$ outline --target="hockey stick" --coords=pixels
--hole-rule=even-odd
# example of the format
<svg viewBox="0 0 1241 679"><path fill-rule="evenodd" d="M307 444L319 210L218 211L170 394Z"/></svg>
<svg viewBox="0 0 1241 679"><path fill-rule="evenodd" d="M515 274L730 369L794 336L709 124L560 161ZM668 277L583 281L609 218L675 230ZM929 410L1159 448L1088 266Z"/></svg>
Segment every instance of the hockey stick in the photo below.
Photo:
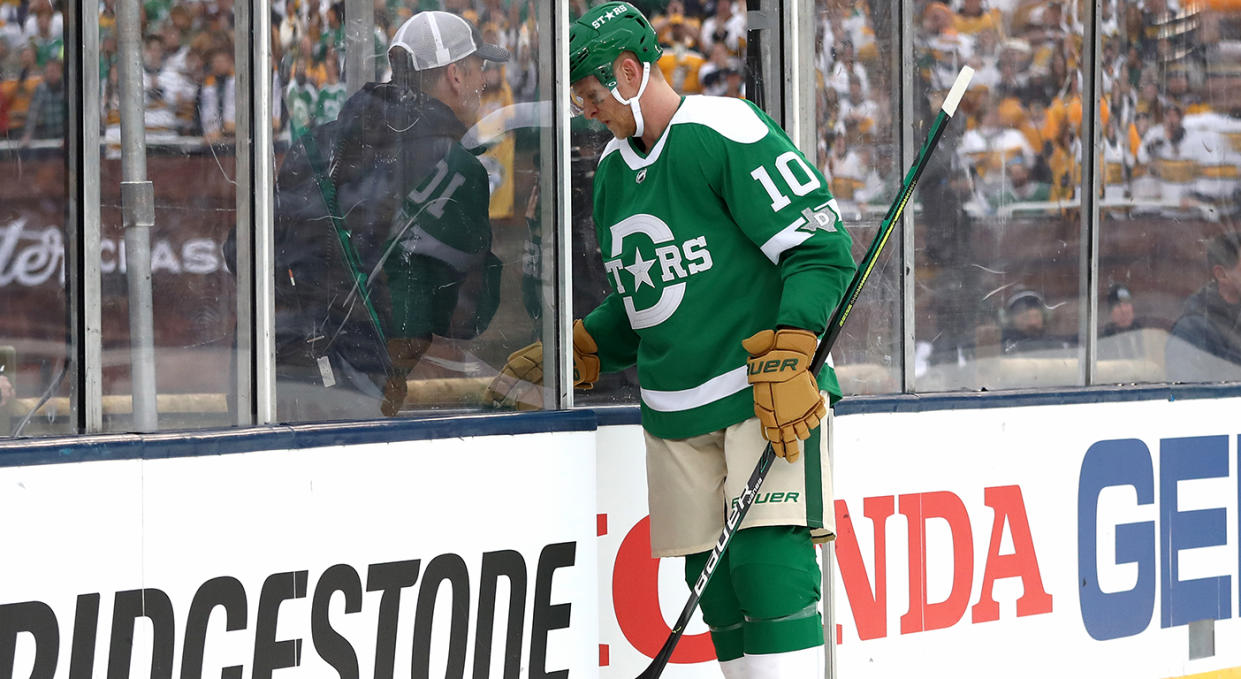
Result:
<svg viewBox="0 0 1241 679"><path fill-rule="evenodd" d="M367 276L361 272L361 260L352 243L351 236L339 211L336 188L323 166L324 161L314 137L309 130L305 130L295 138L303 144L315 181L327 210L353 284L352 290L358 291L380 342L386 346L387 338L369 293Z"/></svg>
<svg viewBox="0 0 1241 679"><path fill-rule="evenodd" d="M832 346L838 337L894 228L913 192L918 180L949 121L955 112L973 74L973 69L967 66L962 69L945 99L914 164L908 172L894 201L890 206L876 235L832 316L812 360L810 372L815 375L820 371ZM638 679L656 679L666 666L723 554L752 504L776 456L770 442L766 447L740 496L727 517L724 528L693 588L689 597L666 642Z"/></svg>

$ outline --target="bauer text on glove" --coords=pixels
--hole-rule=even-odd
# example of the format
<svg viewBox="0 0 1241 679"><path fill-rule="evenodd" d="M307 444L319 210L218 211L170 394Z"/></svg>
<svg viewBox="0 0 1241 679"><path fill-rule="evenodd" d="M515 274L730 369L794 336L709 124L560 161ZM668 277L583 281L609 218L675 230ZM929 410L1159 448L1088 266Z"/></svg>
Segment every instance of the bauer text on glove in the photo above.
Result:
<svg viewBox="0 0 1241 679"><path fill-rule="evenodd" d="M763 330L741 342L750 356L747 362L748 381L752 385L756 416L760 421L764 438L770 441L776 454L793 463L801 453L797 441L806 439L826 414L826 408L814 377L809 370L817 342L816 335L806 330L788 328L776 330Z"/></svg>

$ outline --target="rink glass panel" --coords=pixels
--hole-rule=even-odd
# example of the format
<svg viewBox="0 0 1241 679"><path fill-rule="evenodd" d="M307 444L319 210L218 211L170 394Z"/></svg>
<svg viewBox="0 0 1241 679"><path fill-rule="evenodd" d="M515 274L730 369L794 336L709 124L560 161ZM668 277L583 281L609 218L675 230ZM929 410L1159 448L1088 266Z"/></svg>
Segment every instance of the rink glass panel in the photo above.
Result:
<svg viewBox="0 0 1241 679"><path fill-rule="evenodd" d="M1209 241L1221 233L1236 232L1241 146L1241 62L1241 13L1211 4L1187 4L1179 11L1121 3L1116 9L1105 4L1103 27L1102 89L1109 111L1098 153L1100 192L1097 383L1216 381L1241 379L1241 368L1171 339L1169 334L1190 298L1212 279L1205 251ZM1176 359L1178 351L1196 354L1192 362L1210 366L1204 371L1183 368Z"/></svg>
<svg viewBox="0 0 1241 679"><path fill-rule="evenodd" d="M237 94L233 78L234 33L229 11L211 11L204 2L148 4L145 32L140 45L143 68L143 106L146 146L146 174L154 189L154 225L150 231L154 366L159 430L226 427L234 421L229 415L236 353L236 283L227 251L236 222L234 135ZM118 26L109 11L101 16L99 49L100 91L99 151L102 356L103 431L134 431L129 396L133 393L130 312L130 271L127 263L121 191L123 181Z"/></svg>
<svg viewBox="0 0 1241 679"><path fill-rule="evenodd" d="M603 124L580 115L571 119L569 142L570 148L569 211L571 222L571 301L574 317L582 318L602 302L611 291L604 268L593 218L593 192L595 172L602 150L613 137ZM630 368L623 372L602 374L592 390L574 392L573 401L576 406L637 405L639 396L636 368ZM651 18L655 26L664 26L662 13L653 13ZM671 27L660 31L670 36ZM679 92L686 93L683 80ZM689 93L702 93L700 89L691 89ZM571 15L576 17L579 13L571 9ZM671 81L676 86L678 79L674 77Z"/></svg>
<svg viewBox="0 0 1241 679"><path fill-rule="evenodd" d="M903 177L898 146L900 105L896 93L900 75L893 70L894 22L899 20L897 3L815 0L812 26L814 41L814 128L816 132L815 159L840 207L845 225L853 240L853 259L860 261L875 236L886 211L896 195ZM891 393L901 391L902 351L901 245L899 236L889 242L868 281L867 286L831 353L845 396Z"/></svg>
<svg viewBox="0 0 1241 679"><path fill-rule="evenodd" d="M390 81L388 43L418 3L345 3L343 21L330 9L320 17L308 7L296 7L274 28L276 185L271 188L275 209L276 371L277 421L290 422L381 418L381 393L395 364L389 362L387 346L431 331L430 344L406 376L407 392L398 416L492 410L485 390L511 353L545 338L545 328L554 323L554 266L547 266L556 241L552 225L554 199L541 194L539 185L553 176L549 111L551 63L541 57L537 2L512 2L501 12L468 10L463 15L478 26L484 41L504 47L512 56L507 64L486 63L478 122L468 120L465 141L487 170L487 184L453 184L453 171L436 180L436 167L421 168L418 143L402 143L397 128L413 121L382 120L389 132L348 136L350 103L366 96L360 84ZM401 216L408 195L431 191L447 196L445 206L422 205L421 220L437 210L484 206L491 224L473 223L468 229L490 230L490 257L462 264L470 271L458 285L444 277L443 260L428 264L405 247L415 230L427 225ZM533 386L524 393L522 408L544 408L551 391ZM338 225L324 199L325 184L338 191ZM344 227L357 259L351 262L338 227ZM499 300L493 314L476 310L496 295ZM367 281L365 290L346 281L357 273ZM389 186L382 194L368 195L364 186ZM357 7L366 12L356 24L347 15ZM451 313L453 331L435 319ZM333 164L351 169L337 174Z"/></svg>
<svg viewBox="0 0 1241 679"><path fill-rule="evenodd" d="M1057 4L1003 11L975 1L954 12L938 2L919 7L913 15L913 137L919 144L960 67L972 65L976 73L920 184L915 200L915 311L914 384L917 392L1064 386L1081 383L1080 320L1086 312L1082 284L1081 166L1083 98L1082 16L1064 14L1070 6Z"/></svg>
<svg viewBox="0 0 1241 679"><path fill-rule="evenodd" d="M61 435L76 433L69 397L77 369L70 344L69 266L67 261L69 225L68 175L69 119L65 103L67 81L63 51L49 41L38 48L12 49L0 62L0 95L10 103L7 117L0 129L0 175L7 179L0 183L0 313L3 325L0 346L0 437ZM50 18L62 25L63 17L57 14ZM59 113L45 106L60 107Z"/></svg>

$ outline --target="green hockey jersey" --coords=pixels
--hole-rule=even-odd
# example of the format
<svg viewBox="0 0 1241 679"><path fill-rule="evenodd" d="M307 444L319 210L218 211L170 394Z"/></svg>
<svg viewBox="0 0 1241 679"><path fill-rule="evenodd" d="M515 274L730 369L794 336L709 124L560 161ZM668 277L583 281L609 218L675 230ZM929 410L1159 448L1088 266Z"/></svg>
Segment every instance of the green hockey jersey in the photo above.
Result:
<svg viewBox="0 0 1241 679"><path fill-rule="evenodd" d="M293 138L299 137L312 127L317 89L308 83L300 84L295 80L286 88L285 97L290 127Z"/></svg>
<svg viewBox="0 0 1241 679"><path fill-rule="evenodd" d="M412 122L398 125L389 150L400 170L384 170L406 180L401 189L404 195L399 212L393 217L390 244L392 252L384 264L392 300L392 335L400 337L427 337L433 334L451 338L471 339L486 329L500 302L501 262L491 251L492 233L489 215L489 181L484 165L459 142L466 129L445 104L422 93L406 111Z"/></svg>
<svg viewBox="0 0 1241 679"><path fill-rule="evenodd" d="M321 86L318 91L315 105L314 118L316 124L323 124L336 120L343 104L348 95L344 83L326 83Z"/></svg>
<svg viewBox="0 0 1241 679"><path fill-rule="evenodd" d="M603 371L637 365L644 429L661 438L684 438L710 432L753 417L753 403L741 340L763 329L790 326L821 333L855 270L850 240L825 180L770 118L748 101L724 97L686 96L657 143L645 154L628 139L613 139L601 155L594 182L594 217L602 259L613 292L583 320L597 343ZM820 386L839 398L839 387L829 366L819 376Z"/></svg>

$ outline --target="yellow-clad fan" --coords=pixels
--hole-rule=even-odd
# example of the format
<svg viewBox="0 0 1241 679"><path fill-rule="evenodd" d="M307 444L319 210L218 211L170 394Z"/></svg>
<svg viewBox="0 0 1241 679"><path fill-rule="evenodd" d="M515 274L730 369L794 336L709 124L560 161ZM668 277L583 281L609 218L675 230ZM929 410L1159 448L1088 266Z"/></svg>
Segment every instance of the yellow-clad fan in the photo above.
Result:
<svg viewBox="0 0 1241 679"><path fill-rule="evenodd" d="M999 36L1003 36L1005 32L1001 12L997 9L986 9L983 0L963 0L962 5L954 17L954 27L958 33L965 35L976 35L986 30L993 30Z"/></svg>
<svg viewBox="0 0 1241 679"><path fill-rule="evenodd" d="M656 32L659 42L665 46L674 42L673 29L675 25L683 25L693 41L689 46L694 49L699 49L698 38L702 23L700 19L687 15L683 0L670 0L664 13L659 14L652 18L651 23Z"/></svg>
<svg viewBox="0 0 1241 679"><path fill-rule="evenodd" d="M695 42L691 28L682 16L674 15L668 19L669 41L660 41L665 50L657 63L665 78L679 94L699 94L703 90L698 73L707 60L702 54L693 48Z"/></svg>

